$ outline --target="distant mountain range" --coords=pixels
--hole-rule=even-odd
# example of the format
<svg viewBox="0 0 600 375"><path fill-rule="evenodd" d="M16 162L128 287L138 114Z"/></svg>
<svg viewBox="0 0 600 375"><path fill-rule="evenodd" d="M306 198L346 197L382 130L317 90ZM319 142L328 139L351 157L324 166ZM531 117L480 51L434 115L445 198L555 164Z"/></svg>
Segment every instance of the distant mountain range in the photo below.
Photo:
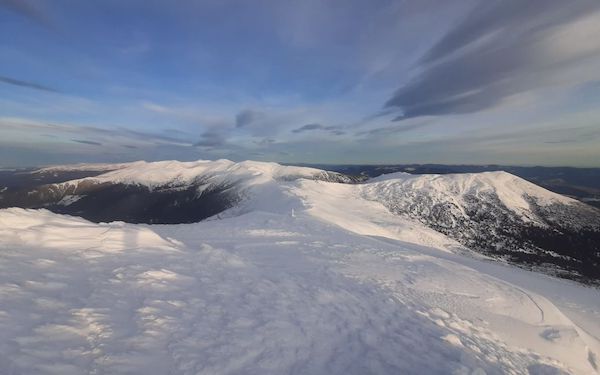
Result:
<svg viewBox="0 0 600 375"><path fill-rule="evenodd" d="M309 164L308 166L340 172L345 174L366 177L376 177L382 174L398 172L407 172L413 174L439 174L462 173L475 173L491 171L504 171L515 175L557 193L569 196L600 208L600 168L547 167L531 166L533 167L495 165L453 165L431 164L404 164L382 165L343 165Z"/></svg>
<svg viewBox="0 0 600 375"><path fill-rule="evenodd" d="M576 200L554 193L507 172L416 174L398 172L382 175L400 167L338 168L334 171L250 161L237 163L227 160L187 162L170 161L115 164L87 164L51 167L34 170L0 172L0 207L45 208L56 213L79 216L95 222L122 221L133 223L164 224L188 223L242 214L254 211L267 211L279 213L306 212L328 224L366 235L391 238L420 245L454 251L472 252L513 264L584 282L600 283L600 210ZM436 170L432 167L402 167L412 173Z"/></svg>

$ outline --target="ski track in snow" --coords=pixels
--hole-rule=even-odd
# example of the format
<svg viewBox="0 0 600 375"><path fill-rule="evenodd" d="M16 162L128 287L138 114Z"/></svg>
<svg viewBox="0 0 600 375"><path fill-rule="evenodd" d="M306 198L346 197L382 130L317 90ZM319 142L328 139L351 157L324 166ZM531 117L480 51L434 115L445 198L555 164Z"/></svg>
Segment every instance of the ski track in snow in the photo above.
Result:
<svg viewBox="0 0 600 375"><path fill-rule="evenodd" d="M576 325L551 302L552 291L560 291L561 305L569 306L593 329L600 312L600 293L568 282L393 239L355 234L321 220L311 208L294 216L257 211L236 217L188 225L164 226L131 225L122 223L96 224L43 211L8 209L0 212L0 374L305 374L480 374L529 373L534 374L593 373L598 352L597 339ZM524 287L531 282L534 292Z"/></svg>

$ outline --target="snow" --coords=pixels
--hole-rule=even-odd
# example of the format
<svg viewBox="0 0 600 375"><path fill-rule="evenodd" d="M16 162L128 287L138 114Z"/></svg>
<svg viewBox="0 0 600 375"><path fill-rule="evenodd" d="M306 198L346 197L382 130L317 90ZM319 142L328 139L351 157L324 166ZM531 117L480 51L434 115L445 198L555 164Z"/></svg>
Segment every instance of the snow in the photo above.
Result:
<svg viewBox="0 0 600 375"><path fill-rule="evenodd" d="M144 161L114 165L110 164L94 166L99 170L103 169L109 171L98 176L68 181L63 185L76 185L84 181L96 183L102 183L106 182L142 185L153 188L169 185L174 186L189 185L201 179L208 179L212 183L241 183L246 186L257 185L276 180L292 180L300 178L306 178L325 177L327 172L318 169L305 167L285 166L275 163L248 161L237 163L224 159L214 161L204 160L185 162L172 160L168 161L148 162ZM94 165L84 164L76 167L85 170ZM74 166L64 166L69 170Z"/></svg>
<svg viewBox="0 0 600 375"><path fill-rule="evenodd" d="M414 243L437 248L446 251L463 249L459 243L440 233L426 227L422 224L409 218L392 214L381 202L366 200L362 197L362 191L365 185L356 185L334 184L315 181L303 180L295 190L295 195L302 197L304 207L308 209L311 215L326 222L331 223L358 234L391 238L410 243Z"/></svg>
<svg viewBox="0 0 600 375"><path fill-rule="evenodd" d="M369 374L533 374L598 374L600 363L600 290L463 254L466 250L453 240L409 218L392 214L378 199L364 199L366 194L381 196L410 189L459 200L464 193L485 194L491 189L517 210L522 209L520 190L547 202L567 200L507 174L424 176L397 174L362 184L341 184L300 178L323 176L324 171L268 163L219 161L132 163L96 177L97 181L118 181L153 186L189 183L204 175L219 181L236 181L246 188L243 203L205 222L181 225L137 225L118 222L97 224L43 210L0 209L0 374Z"/></svg>
<svg viewBox="0 0 600 375"><path fill-rule="evenodd" d="M80 184L97 185L105 183L142 185L152 189L168 186L173 187L183 187L195 185L199 192L212 187L223 186L234 187L243 199L258 195L265 196L266 191L279 196L281 191L286 189L285 183L305 179L330 181L335 180L345 180L342 175L313 168L290 166L285 166L275 163L248 161L236 163L224 158L216 161L204 160L184 162L174 160L154 162L142 161L118 164L80 164L68 166L57 166L40 170L97 170L106 172L96 176L73 180L55 185L58 191L76 190ZM529 200L534 200L538 205L545 206L556 203L569 205L579 201L546 190L509 173L499 171L493 172L435 175L413 175L402 172L385 174L353 187L341 187L337 184L327 187L328 191L339 196L335 191L346 189L345 196L350 189L354 192L360 191L360 195L351 193L353 199L377 201L381 203L401 199L408 201L421 197L431 200L432 204L449 202L464 210L470 197L482 198L493 196L526 221L536 222L536 215L532 213ZM259 199L261 205L269 199ZM280 204L280 198L273 201ZM251 198L248 203L252 204Z"/></svg>
<svg viewBox="0 0 600 375"><path fill-rule="evenodd" d="M107 172L97 176L68 181L61 184L57 184L59 188L75 187L84 182L93 184L116 183L143 185L151 189L166 186L188 186L195 183L199 191L214 186L222 184L236 187L242 196L264 195L267 190L276 195L285 187L283 183L302 179L327 180L340 175L313 168L289 166L285 166L275 163L248 161L237 163L225 159L215 161L203 160L184 162L172 160L168 161L150 162L143 161L118 164L80 164L68 166L56 166L42 170L98 170ZM465 207L467 197L495 196L508 208L520 216L526 221L537 221L531 211L529 199L533 199L538 205L545 206L556 203L563 204L574 204L576 200L554 193L506 172L491 172L436 175L412 175L408 173L400 172L385 174L353 187L340 187L336 184L326 188L330 191L348 189L361 192L362 198L382 202L400 198L413 199L418 195L426 196L435 203L452 202L458 207ZM354 199L361 198L356 194L352 193ZM261 205L267 200L261 199Z"/></svg>
<svg viewBox="0 0 600 375"><path fill-rule="evenodd" d="M457 202L458 207L464 205L462 201L464 196L468 194L478 196L489 194L495 194L505 206L517 213L526 217L529 215L530 205L526 198L533 197L538 205L549 205L554 203L569 204L576 203L577 201L562 195L551 192L512 174L502 171L471 173L436 175L438 174L415 175L401 172L387 174L368 180L369 192L379 196L399 196L416 193L429 195L439 202Z"/></svg>
<svg viewBox="0 0 600 375"><path fill-rule="evenodd" d="M393 239L357 234L327 222L306 206L295 214L255 211L235 217L187 225L154 226L119 223L101 224L39 210L8 209L0 211L0 372L10 374L126 374L342 373L347 374L384 373L594 373L593 361L597 361L600 308L600 291L545 276Z"/></svg>
<svg viewBox="0 0 600 375"><path fill-rule="evenodd" d="M366 181L369 183L380 182L392 180L396 180L400 179L409 178L412 176L417 176L406 172L394 172L392 173L382 174L376 177L371 178Z"/></svg>
<svg viewBox="0 0 600 375"><path fill-rule="evenodd" d="M53 165L41 168L34 171L31 173L44 173L79 171L96 171L101 172L106 171L106 172L124 168L129 168L146 163L142 161L137 162L123 163L82 163L66 165Z"/></svg>
<svg viewBox="0 0 600 375"><path fill-rule="evenodd" d="M56 204L61 205L63 205L64 206L72 204L84 197L84 195L66 195Z"/></svg>

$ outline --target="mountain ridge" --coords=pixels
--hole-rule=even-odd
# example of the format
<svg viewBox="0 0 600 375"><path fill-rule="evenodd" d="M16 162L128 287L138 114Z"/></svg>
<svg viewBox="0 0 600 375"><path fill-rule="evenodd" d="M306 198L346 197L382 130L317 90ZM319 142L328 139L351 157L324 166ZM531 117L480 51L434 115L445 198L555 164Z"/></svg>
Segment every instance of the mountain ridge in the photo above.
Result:
<svg viewBox="0 0 600 375"><path fill-rule="evenodd" d="M255 210L282 213L306 210L324 220L359 233L378 235L456 251L461 247L510 263L581 281L599 282L600 234L600 211L575 200L549 191L507 172L493 172L435 175L413 175L405 173L385 175L362 182L339 173L304 167L285 166L275 163L248 161L237 163L223 159L215 161L180 162L173 161L61 166L36 170L33 174L85 171L95 168L101 174L22 190L9 189L0 194L0 207L47 208L54 212L80 216L96 222L118 220L135 223L191 223L214 217L228 217Z"/></svg>

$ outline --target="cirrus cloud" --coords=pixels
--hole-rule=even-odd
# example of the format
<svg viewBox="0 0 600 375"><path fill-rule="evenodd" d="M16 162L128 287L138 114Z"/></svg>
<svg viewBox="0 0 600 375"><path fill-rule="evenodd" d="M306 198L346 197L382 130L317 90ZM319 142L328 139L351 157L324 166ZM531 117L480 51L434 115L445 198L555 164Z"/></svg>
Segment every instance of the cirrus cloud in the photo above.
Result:
<svg viewBox="0 0 600 375"><path fill-rule="evenodd" d="M386 108L397 108L400 114L397 120L420 116L461 114L481 111L495 106L510 96L550 85L573 85L600 78L597 67L600 62L600 46L596 37L600 32L600 2L593 0L575 0L567 2L559 0L492 0L479 3L467 16L436 43L423 57L420 61L422 71L410 82L396 91L386 104Z"/></svg>

